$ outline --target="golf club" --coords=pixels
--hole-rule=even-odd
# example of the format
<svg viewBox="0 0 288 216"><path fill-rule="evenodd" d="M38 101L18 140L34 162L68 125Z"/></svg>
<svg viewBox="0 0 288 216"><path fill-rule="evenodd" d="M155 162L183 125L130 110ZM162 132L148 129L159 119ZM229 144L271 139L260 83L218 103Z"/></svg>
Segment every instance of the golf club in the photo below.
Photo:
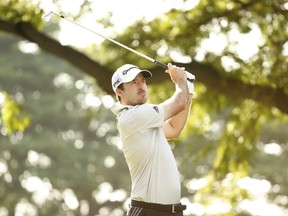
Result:
<svg viewBox="0 0 288 216"><path fill-rule="evenodd" d="M158 65L167 70L168 68L169 67L165 64L161 62L135 50L123 44L108 37L90 29L72 20L65 17L61 14L52 11L47 14L45 14L42 18L44 21L49 22L51 19L53 15L55 15L80 27L103 38L110 41L111 42L136 54L152 62L157 65ZM192 74L188 72L186 73L189 73L189 77L187 77L187 80L194 82L195 78L196 77Z"/></svg>

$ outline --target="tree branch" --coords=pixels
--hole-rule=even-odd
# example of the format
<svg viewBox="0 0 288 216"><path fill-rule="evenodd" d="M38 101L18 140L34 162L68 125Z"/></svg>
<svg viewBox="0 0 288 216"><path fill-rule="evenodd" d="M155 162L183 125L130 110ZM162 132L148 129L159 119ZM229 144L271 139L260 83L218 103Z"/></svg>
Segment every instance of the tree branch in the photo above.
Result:
<svg viewBox="0 0 288 216"><path fill-rule="evenodd" d="M193 62L188 64L175 63L179 66L184 67L195 75L197 79L197 81L203 83L206 87L232 98L241 100L246 99L252 99L267 106L272 107L272 106L277 108L284 113L288 114L288 95L283 88L275 88L268 86L264 86L247 84L239 80L229 78L222 75L215 69L209 65L202 64L197 62ZM17 35L37 44L44 50L61 58L64 59L80 69L85 73L95 78L101 88L109 94L113 94L110 81L113 71L110 70L94 61L82 53L70 47L64 46L57 41L38 31L28 22L21 22L16 24L2 20L0 20L0 30ZM162 68L156 67L149 70L153 73L153 79L149 80L150 83L158 83L170 78L164 73Z"/></svg>
<svg viewBox="0 0 288 216"><path fill-rule="evenodd" d="M247 84L240 80L230 78L222 75L215 69L209 65L202 64L195 62L193 62L188 65L184 64L177 64L178 66L182 66L189 70L193 72L198 80L203 83L206 87L232 98L242 100L247 99L251 99L269 107L274 107L278 108L282 112L288 114L288 95L283 88L274 88L270 86L266 86Z"/></svg>

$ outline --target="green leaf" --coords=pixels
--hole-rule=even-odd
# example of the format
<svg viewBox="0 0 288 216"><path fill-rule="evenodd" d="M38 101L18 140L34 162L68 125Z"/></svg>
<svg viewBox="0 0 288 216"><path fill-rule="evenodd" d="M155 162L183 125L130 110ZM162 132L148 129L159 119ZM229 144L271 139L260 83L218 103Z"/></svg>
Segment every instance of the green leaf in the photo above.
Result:
<svg viewBox="0 0 288 216"><path fill-rule="evenodd" d="M10 134L14 133L18 131L23 132L29 126L30 122L30 118L23 110L23 106L19 103L14 100L5 92L3 93L4 97L4 101L3 105L1 109L1 118L5 128L6 128L8 134Z"/></svg>

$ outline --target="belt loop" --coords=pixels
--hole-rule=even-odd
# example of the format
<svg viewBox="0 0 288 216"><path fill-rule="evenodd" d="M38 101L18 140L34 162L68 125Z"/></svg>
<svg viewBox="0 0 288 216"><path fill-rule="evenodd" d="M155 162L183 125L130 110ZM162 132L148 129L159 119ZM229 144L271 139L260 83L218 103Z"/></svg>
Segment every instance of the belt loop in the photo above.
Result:
<svg viewBox="0 0 288 216"><path fill-rule="evenodd" d="M176 213L175 209L175 205L172 205L172 214Z"/></svg>

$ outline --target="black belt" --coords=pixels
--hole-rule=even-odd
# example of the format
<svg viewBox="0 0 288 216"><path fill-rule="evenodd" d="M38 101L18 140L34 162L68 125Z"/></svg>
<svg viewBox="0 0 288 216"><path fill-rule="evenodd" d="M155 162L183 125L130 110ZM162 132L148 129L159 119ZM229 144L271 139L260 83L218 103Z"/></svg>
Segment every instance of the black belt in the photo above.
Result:
<svg viewBox="0 0 288 216"><path fill-rule="evenodd" d="M173 214L176 213L184 211L186 209L186 205L182 205L181 203L177 204L170 205L166 205L154 203L149 203L140 201L132 200L131 202L131 206L138 207L140 207L154 210L159 211L173 213Z"/></svg>

